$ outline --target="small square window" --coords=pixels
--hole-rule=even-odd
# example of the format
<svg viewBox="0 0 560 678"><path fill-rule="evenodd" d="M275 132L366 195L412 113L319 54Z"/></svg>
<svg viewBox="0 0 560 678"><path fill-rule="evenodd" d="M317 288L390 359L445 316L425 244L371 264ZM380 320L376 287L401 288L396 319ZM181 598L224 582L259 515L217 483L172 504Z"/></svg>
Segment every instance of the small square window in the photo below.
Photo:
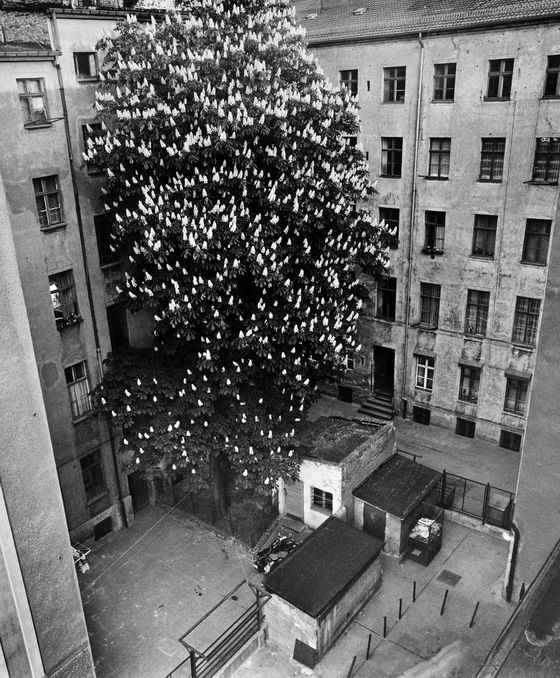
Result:
<svg viewBox="0 0 560 678"><path fill-rule="evenodd" d="M353 96L357 96L358 92L358 70L355 69L351 70L340 70L340 86L346 88Z"/></svg>
<svg viewBox="0 0 560 678"><path fill-rule="evenodd" d="M406 70L406 66L400 67L383 68L384 79L383 102L400 103L404 102L405 96Z"/></svg>
<svg viewBox="0 0 560 678"><path fill-rule="evenodd" d="M80 461L83 482L86 493L87 500L91 501L106 491L106 487L101 459L99 451L96 451L81 458Z"/></svg>
<svg viewBox="0 0 560 678"><path fill-rule="evenodd" d="M501 430L500 437L499 446L517 452L521 450L521 444L522 436L519 434L511 432L507 430Z"/></svg>
<svg viewBox="0 0 560 678"><path fill-rule="evenodd" d="M491 215L476 214L474 221L473 241L472 250L472 256L481 257L492 259L494 255L497 225L497 216Z"/></svg>
<svg viewBox="0 0 560 678"><path fill-rule="evenodd" d="M431 417L431 410L417 406L413 406L413 422L418 423L425 425L429 425Z"/></svg>
<svg viewBox="0 0 560 678"><path fill-rule="evenodd" d="M62 200L57 175L52 175L33 179L33 184L37 210L39 221L41 228L46 228L58 225L63 223L63 219Z"/></svg>
<svg viewBox="0 0 560 678"><path fill-rule="evenodd" d="M79 313L74 280L72 270L49 276L49 288L53 305L57 328L60 329L81 322L82 319Z"/></svg>
<svg viewBox="0 0 560 678"><path fill-rule="evenodd" d="M332 493L324 491L318 488L313 487L311 488L312 496L312 505L319 508L332 513L333 505L333 497Z"/></svg>
<svg viewBox="0 0 560 678"><path fill-rule="evenodd" d="M418 355L416 358L416 387L424 390L431 391L433 390L434 370L434 359L431 357Z"/></svg>
<svg viewBox="0 0 560 678"><path fill-rule="evenodd" d="M434 101L453 101L455 89L456 67L456 63L448 63L444 64L438 64L434 65Z"/></svg>
<svg viewBox="0 0 560 678"><path fill-rule="evenodd" d="M473 421L457 417L456 422L456 427L455 434L470 438L474 438L475 432L475 422Z"/></svg>
<svg viewBox="0 0 560 678"><path fill-rule="evenodd" d="M48 117L48 110L44 79L39 78L33 79L18 79L16 80L20 104L24 119L24 125L29 128L36 126L42 126L51 124Z"/></svg>
<svg viewBox="0 0 560 678"><path fill-rule="evenodd" d="M74 55L75 68L78 81L94 81L99 79L97 56L96 52L75 52Z"/></svg>
<svg viewBox="0 0 560 678"><path fill-rule="evenodd" d="M489 66L487 99L492 100L508 100L510 97L513 71L514 58L506 59L489 60Z"/></svg>
<svg viewBox="0 0 560 678"><path fill-rule="evenodd" d="M539 219L527 219L522 256L522 263L545 264L547 263L550 236L551 230L551 221Z"/></svg>
<svg viewBox="0 0 560 678"><path fill-rule="evenodd" d="M69 394L73 419L79 418L90 412L92 408L86 361L82 361L66 368L65 369L65 377Z"/></svg>

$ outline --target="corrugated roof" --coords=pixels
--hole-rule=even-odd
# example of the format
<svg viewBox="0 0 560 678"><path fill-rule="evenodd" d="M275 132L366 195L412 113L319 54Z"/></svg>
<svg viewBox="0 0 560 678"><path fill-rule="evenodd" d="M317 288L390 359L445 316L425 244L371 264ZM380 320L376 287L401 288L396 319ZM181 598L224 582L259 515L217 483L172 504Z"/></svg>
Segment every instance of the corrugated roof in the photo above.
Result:
<svg viewBox="0 0 560 678"><path fill-rule="evenodd" d="M556 18L560 19L560 2L556 0L321 0L293 0L298 18L307 31L307 36L310 44L331 41L388 37L401 34L436 31L451 31L465 28L520 21ZM363 13L353 14L359 8L366 8Z"/></svg>
<svg viewBox="0 0 560 678"><path fill-rule="evenodd" d="M400 455L394 455L379 467L351 493L357 498L385 512L400 518L404 518L420 503L439 480L441 474L434 470Z"/></svg>
<svg viewBox="0 0 560 678"><path fill-rule="evenodd" d="M317 618L339 599L356 579L379 554L383 546L382 542L369 534L348 525L337 518L331 517L326 521L280 563L264 580L264 586L313 618Z"/></svg>

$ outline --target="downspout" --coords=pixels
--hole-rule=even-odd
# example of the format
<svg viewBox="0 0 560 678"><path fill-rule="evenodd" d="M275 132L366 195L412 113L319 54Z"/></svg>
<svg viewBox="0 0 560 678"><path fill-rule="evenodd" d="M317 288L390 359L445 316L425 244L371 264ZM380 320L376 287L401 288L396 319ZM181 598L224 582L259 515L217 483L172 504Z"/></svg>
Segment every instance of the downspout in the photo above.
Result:
<svg viewBox="0 0 560 678"><path fill-rule="evenodd" d="M53 33L54 48L58 53L54 61L57 74L62 111L69 165L73 191L75 210L80 242L82 261L84 270L89 308L92 322L99 379L102 379L103 373L99 336L90 278L85 239L77 179L74 164L74 157L71 139L65 91L60 63L60 57L62 53L56 17L56 10L51 9L51 22ZM112 462L117 491L117 496L116 500L118 517L124 527L128 527L125 509L122 497L122 489L116 454L116 449L111 422L107 422L111 452Z"/></svg>
<svg viewBox="0 0 560 678"><path fill-rule="evenodd" d="M519 530L516 524L512 520L511 530L513 533L513 541L511 549L511 555L509 565L508 579L505 591L505 597L507 603L511 602L512 594L514 585L515 573L520 536Z"/></svg>
<svg viewBox="0 0 560 678"><path fill-rule="evenodd" d="M416 220L417 174L420 130L422 107L422 86L424 62L424 51L425 47L422 37L422 33L418 33L418 39L420 46L420 59L419 63L415 130L413 164L412 174L410 227L408 238L408 247L406 263L405 288L405 308L404 341L402 376L401 399L405 408L406 381L408 366L408 352L411 299L411 277L414 237L414 232Z"/></svg>

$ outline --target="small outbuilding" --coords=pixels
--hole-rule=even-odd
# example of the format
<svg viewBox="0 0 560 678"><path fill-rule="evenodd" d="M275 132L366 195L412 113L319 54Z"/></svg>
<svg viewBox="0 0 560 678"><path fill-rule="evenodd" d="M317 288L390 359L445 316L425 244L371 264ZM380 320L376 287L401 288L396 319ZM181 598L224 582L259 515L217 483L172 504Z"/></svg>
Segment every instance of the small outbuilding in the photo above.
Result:
<svg viewBox="0 0 560 678"><path fill-rule="evenodd" d="M354 501L354 526L385 542L385 552L397 556L404 555L408 544L409 534L425 512L425 505L436 505L438 485L441 476L439 472L398 454L395 454L378 467L353 491Z"/></svg>
<svg viewBox="0 0 560 678"><path fill-rule="evenodd" d="M266 618L269 639L293 657L312 667L327 651L381 584L382 570L379 555L384 543L374 537L334 517L330 517L281 562L264 580L264 586L272 595L266 606Z"/></svg>

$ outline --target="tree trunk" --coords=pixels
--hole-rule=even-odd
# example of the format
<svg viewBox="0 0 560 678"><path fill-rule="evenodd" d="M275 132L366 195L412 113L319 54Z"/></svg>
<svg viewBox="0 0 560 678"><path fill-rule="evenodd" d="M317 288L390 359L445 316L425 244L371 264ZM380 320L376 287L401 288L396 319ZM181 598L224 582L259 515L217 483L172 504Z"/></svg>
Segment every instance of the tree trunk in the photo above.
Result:
<svg viewBox="0 0 560 678"><path fill-rule="evenodd" d="M212 487L212 492L214 507L215 521L227 520L228 513L224 479L222 469L221 459L220 456L212 456L210 460L210 475Z"/></svg>

